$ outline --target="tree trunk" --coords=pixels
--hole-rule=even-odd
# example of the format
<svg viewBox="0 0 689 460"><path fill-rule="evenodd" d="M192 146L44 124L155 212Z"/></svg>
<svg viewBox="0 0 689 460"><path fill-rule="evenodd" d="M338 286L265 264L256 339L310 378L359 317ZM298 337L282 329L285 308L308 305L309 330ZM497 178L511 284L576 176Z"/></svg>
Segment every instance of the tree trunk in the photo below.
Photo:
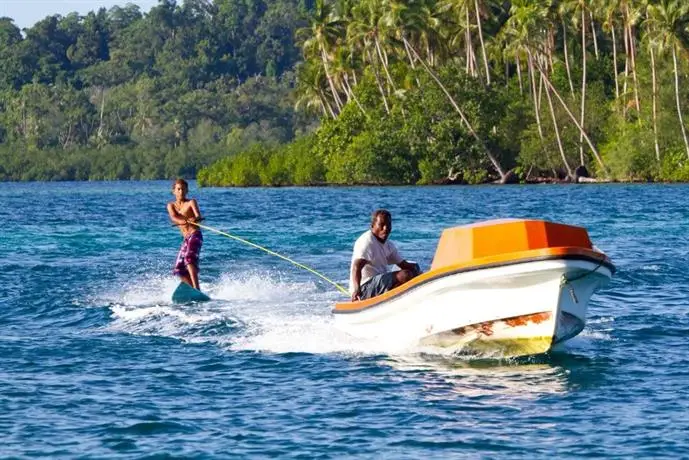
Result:
<svg viewBox="0 0 689 460"><path fill-rule="evenodd" d="M585 12L582 8L582 88L581 101L580 124L582 128L580 135L579 141L580 161L580 165L584 165L583 131L585 116L586 81L586 73L587 69L586 64L587 63L586 56L586 42L585 38L586 24L586 19Z"/></svg>
<svg viewBox="0 0 689 460"><path fill-rule="evenodd" d="M656 156L656 160L660 163L660 152L658 139L657 116L657 80L656 75L655 54L652 43L649 47L651 60L652 74L652 104L653 118L654 140L654 144Z"/></svg>
<svg viewBox="0 0 689 460"><path fill-rule="evenodd" d="M323 106L323 110L327 109L333 119L336 119L337 117L330 103L327 98L327 97L323 91L319 89L319 93L321 102Z"/></svg>
<svg viewBox="0 0 689 460"><path fill-rule="evenodd" d="M563 33L563 48L565 60L566 70L568 78L568 82L571 90L572 97L574 97L574 90L569 61L569 57L567 39L566 24L563 17L562 21Z"/></svg>
<svg viewBox="0 0 689 460"><path fill-rule="evenodd" d="M528 58L528 71L530 79L530 83L532 90L532 98L533 96L535 114L539 136L542 142L544 141L544 137L540 115L540 105L538 101L536 89L535 77L533 68L533 64L531 60L531 56L529 54Z"/></svg>
<svg viewBox="0 0 689 460"><path fill-rule="evenodd" d="M482 34L482 28L480 14L479 9L478 0L474 0L476 13L476 17L477 23L480 42L482 50L482 54L483 58L486 75L486 79L487 85L491 85L490 73L484 41Z"/></svg>
<svg viewBox="0 0 689 460"><path fill-rule="evenodd" d="M377 85L378 88L383 100L385 109L387 114L390 114L390 110L382 83L380 79L380 75L376 65L372 58L370 50L366 50L369 56L369 61L374 71L374 74Z"/></svg>
<svg viewBox="0 0 689 460"><path fill-rule="evenodd" d="M617 67L617 56L616 37L614 24L612 24L611 27L612 42L613 52L613 65L615 84L616 96L616 100L619 100L620 95L619 88L618 74Z"/></svg>
<svg viewBox="0 0 689 460"><path fill-rule="evenodd" d="M623 102L623 114L626 118L627 110L627 92L628 88L629 68L629 35L628 37L626 22L623 29L624 34L625 56L625 65L624 74L623 89L622 93L624 97Z"/></svg>
<svg viewBox="0 0 689 460"><path fill-rule="evenodd" d="M594 20L593 13L594 12L589 11L590 19L591 23L590 21L592 35L596 60L600 59L599 58L599 52L597 38Z"/></svg>
<svg viewBox="0 0 689 460"><path fill-rule="evenodd" d="M416 68L413 58L406 42L404 43L405 51L406 53L410 63L412 69L415 70ZM418 87L421 88L420 80L415 75L415 80L417 84Z"/></svg>
<svg viewBox="0 0 689 460"><path fill-rule="evenodd" d="M634 84L634 88L635 102L637 112L640 112L640 105L638 89L638 84L636 71L635 64L635 52L634 37L631 23L628 25L629 43L631 62L631 70ZM629 8L627 4L626 9L627 13L627 17L629 20Z"/></svg>
<svg viewBox="0 0 689 460"><path fill-rule="evenodd" d="M523 94L523 87L521 70L520 61L518 56L515 56L516 65L518 78L520 91L520 94Z"/></svg>
<svg viewBox="0 0 689 460"><path fill-rule="evenodd" d="M609 172L598 152L588 135L585 132L583 128L579 123L575 115L571 111L557 90L545 74L542 68L538 66L539 71L543 77L543 80L551 90L567 113L570 118L580 131L588 144L597 161L605 173L609 176Z"/></svg>
<svg viewBox="0 0 689 460"><path fill-rule="evenodd" d="M466 36L467 58L470 74L473 78L477 76L477 70L475 66L476 61L475 56L473 49L473 45L471 37L470 22L470 14L468 4L465 11L466 13Z"/></svg>
<svg viewBox="0 0 689 460"><path fill-rule="evenodd" d="M484 142L480 138L473 128L464 114L461 110L452 96L442 83L439 78L426 64L419 56L415 49L409 44L408 45L415 56L419 60L426 71L431 77L436 82L448 99L453 107L459 115L462 121L466 126L470 133L474 138L487 156L500 176L502 181L507 175L500 165L497 159L488 149ZM408 43L408 41L403 36L403 40Z"/></svg>
<svg viewBox="0 0 689 460"><path fill-rule="evenodd" d="M105 96L105 88L101 87L101 102L99 122L99 126L97 132L97 136L99 140L99 142L102 138L103 134L104 122L103 123L104 118Z"/></svg>
<svg viewBox="0 0 689 460"><path fill-rule="evenodd" d="M673 43L672 48L674 69L675 85L675 91L677 108L679 120L687 155L689 158L689 142L687 138L687 133L683 121L679 93L679 81L677 60L676 51L676 47Z"/></svg>
<svg viewBox="0 0 689 460"><path fill-rule="evenodd" d="M389 73L385 58L381 50L380 44L377 37L375 37L374 42L376 49L378 55L381 61L387 79L393 92L395 92L396 88L392 79ZM387 94L390 94L389 90Z"/></svg>
<svg viewBox="0 0 689 460"><path fill-rule="evenodd" d="M327 61L327 55L324 49L321 47L321 56L324 67L324 71L325 71L328 82L339 114L341 110L343 105L340 99L333 80L331 75L329 69Z"/></svg>
<svg viewBox="0 0 689 460"><path fill-rule="evenodd" d="M563 146L561 140L560 136L559 129L551 98L549 89L546 86L546 95L547 97L551 115L555 132L559 150L562 158L563 163L566 169L568 176L573 181L575 178L571 168L568 163Z"/></svg>
<svg viewBox="0 0 689 460"><path fill-rule="evenodd" d="M345 72L343 76L344 85L347 89L348 93L355 102L358 107L362 113L366 117L367 113L362 106L360 102L356 96L353 90L349 84L348 78L349 78L347 73Z"/></svg>

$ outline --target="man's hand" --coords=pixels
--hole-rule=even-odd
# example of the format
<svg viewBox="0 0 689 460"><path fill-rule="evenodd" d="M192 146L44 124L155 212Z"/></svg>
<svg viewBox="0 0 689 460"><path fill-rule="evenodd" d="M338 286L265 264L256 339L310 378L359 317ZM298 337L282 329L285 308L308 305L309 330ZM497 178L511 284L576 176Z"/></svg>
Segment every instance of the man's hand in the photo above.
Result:
<svg viewBox="0 0 689 460"><path fill-rule="evenodd" d="M360 300L359 292L359 288L357 285L356 287L353 294L352 293L351 300L352 302Z"/></svg>

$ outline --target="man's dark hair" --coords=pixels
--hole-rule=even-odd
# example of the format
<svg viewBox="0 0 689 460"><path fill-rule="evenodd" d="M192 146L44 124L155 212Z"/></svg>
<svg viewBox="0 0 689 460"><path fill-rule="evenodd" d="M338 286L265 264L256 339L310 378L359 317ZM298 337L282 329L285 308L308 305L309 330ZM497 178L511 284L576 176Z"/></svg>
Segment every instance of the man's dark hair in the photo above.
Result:
<svg viewBox="0 0 689 460"><path fill-rule="evenodd" d="M391 214L388 210L384 209L378 209L373 212L371 220L371 225L373 225L378 217L380 216L387 220L391 222L392 218L391 219Z"/></svg>

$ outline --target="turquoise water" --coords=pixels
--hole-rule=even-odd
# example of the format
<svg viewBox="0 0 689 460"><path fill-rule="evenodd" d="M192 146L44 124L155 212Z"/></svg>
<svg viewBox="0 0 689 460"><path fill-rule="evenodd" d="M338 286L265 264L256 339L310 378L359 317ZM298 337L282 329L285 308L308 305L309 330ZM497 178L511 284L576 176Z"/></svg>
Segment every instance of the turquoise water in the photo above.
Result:
<svg viewBox="0 0 689 460"><path fill-rule="evenodd" d="M393 237L405 256L428 267L442 228L490 218L517 217L541 218L588 227L593 242L610 255L619 270L611 285L592 298L586 330L556 354L517 361L455 358L415 349L388 350L344 336L333 327L330 309L342 294L309 273L229 239L206 233L202 257L201 286L216 300L197 306L174 306L168 302L177 281L169 274L181 238L167 221L165 203L171 198L169 182L0 184L4 202L0 214L4 223L0 245L0 448L1 456L183 457L192 458L239 456L322 458L353 456L372 458L580 457L585 456L688 457L689 453L688 257L689 186L625 185L405 188L201 189L190 187L210 225L242 236L313 267L345 285L353 240L367 228L370 210L385 206L394 213Z"/></svg>

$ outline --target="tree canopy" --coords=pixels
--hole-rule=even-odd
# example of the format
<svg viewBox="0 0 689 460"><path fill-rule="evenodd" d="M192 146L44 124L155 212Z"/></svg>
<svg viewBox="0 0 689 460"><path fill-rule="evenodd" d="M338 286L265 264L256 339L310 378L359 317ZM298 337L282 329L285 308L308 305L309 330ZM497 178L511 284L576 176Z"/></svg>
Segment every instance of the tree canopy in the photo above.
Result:
<svg viewBox="0 0 689 460"><path fill-rule="evenodd" d="M684 118L689 105L689 6L684 0L279 0L163 0L146 15L133 5L100 10L84 15L50 16L21 32L9 18L0 18L0 180L197 177L202 185L395 184L532 180L545 177L574 180L590 174L613 180L689 180L689 139Z"/></svg>
<svg viewBox="0 0 689 460"><path fill-rule="evenodd" d="M689 50L689 6L684 0L513 0L509 2L486 0L316 0L307 26L296 31L305 60L298 65L298 105L319 114L324 122L306 145L312 146L304 153L325 172L317 179L332 183L413 183L509 181L549 177L575 181L590 174L613 180L689 180L689 146L684 119L689 104L686 80ZM201 172L200 182L229 184L234 163L230 159ZM258 167L270 164L271 155L264 156Z"/></svg>
<svg viewBox="0 0 689 460"><path fill-rule="evenodd" d="M269 144L285 143L314 123L315 117L293 111L294 66L301 56L293 38L296 29L306 26L306 6L299 0L188 0L179 4L173 0L162 0L145 15L134 5L97 10L86 15L49 16L21 32L8 17L0 20L0 179L22 180L156 178L175 176L195 177L197 168L258 141Z"/></svg>

